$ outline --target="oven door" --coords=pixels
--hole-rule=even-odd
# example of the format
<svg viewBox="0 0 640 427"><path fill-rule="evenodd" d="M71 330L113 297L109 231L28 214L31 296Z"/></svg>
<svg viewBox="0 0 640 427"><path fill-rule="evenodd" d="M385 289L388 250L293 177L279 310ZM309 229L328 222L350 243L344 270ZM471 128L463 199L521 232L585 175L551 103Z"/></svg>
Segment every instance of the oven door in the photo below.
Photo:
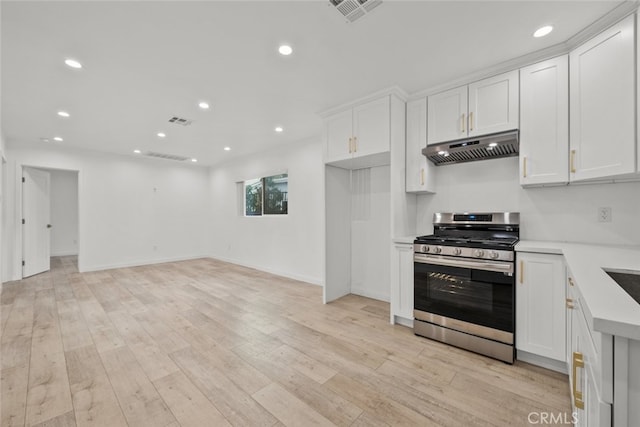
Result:
<svg viewBox="0 0 640 427"><path fill-rule="evenodd" d="M505 342L512 343L514 330L514 295L515 279L513 274L514 263L506 262L453 258L421 254L414 254L414 315L416 319L438 324L447 327Z"/></svg>

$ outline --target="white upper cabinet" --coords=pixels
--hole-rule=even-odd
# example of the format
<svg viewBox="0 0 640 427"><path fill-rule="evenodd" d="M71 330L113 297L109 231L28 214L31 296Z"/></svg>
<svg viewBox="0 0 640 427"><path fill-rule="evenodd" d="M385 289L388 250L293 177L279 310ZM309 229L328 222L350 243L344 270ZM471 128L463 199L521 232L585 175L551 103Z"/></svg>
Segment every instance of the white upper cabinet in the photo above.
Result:
<svg viewBox="0 0 640 427"><path fill-rule="evenodd" d="M569 125L569 105L568 56L562 56L529 66L520 70L520 185L528 185L563 184L568 182Z"/></svg>
<svg viewBox="0 0 640 427"><path fill-rule="evenodd" d="M406 192L435 192L435 166L428 162L426 157L422 153L422 149L426 147L427 143L427 99L423 98L407 102L406 108L406 175L405 180Z"/></svg>
<svg viewBox="0 0 640 427"><path fill-rule="evenodd" d="M384 97L368 102L335 114L326 118L325 123L325 162L343 167L348 166L349 159L362 158L369 156L376 157L375 162L388 165L390 148L390 95Z"/></svg>
<svg viewBox="0 0 640 427"><path fill-rule="evenodd" d="M428 144L430 144L462 138L467 136L467 109L468 105L467 86L457 88L428 97Z"/></svg>
<svg viewBox="0 0 640 427"><path fill-rule="evenodd" d="M578 181L618 176L635 173L636 169L635 108L635 94L634 15L629 17L590 40L570 53L570 181Z"/></svg>
<svg viewBox="0 0 640 427"><path fill-rule="evenodd" d="M517 129L519 118L519 85L518 70L515 70L461 87L437 94L428 97L428 144L444 142L471 136L476 136Z"/></svg>
<svg viewBox="0 0 640 427"><path fill-rule="evenodd" d="M517 129L519 118L518 70L510 72L470 84L469 89L468 136L474 136L483 135L510 130Z"/></svg>
<svg viewBox="0 0 640 427"><path fill-rule="evenodd" d="M348 110L337 114L328 118L325 123L326 141L326 156L327 162L337 160L341 160L350 158L352 154L352 136L353 132L352 127L353 118L352 110Z"/></svg>

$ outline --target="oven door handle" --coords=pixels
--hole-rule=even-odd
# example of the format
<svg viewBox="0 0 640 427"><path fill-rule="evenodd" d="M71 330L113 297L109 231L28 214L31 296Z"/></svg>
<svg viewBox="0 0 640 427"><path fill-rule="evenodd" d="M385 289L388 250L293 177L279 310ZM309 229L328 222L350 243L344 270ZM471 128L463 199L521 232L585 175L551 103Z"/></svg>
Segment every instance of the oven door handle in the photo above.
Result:
<svg viewBox="0 0 640 427"><path fill-rule="evenodd" d="M507 262L496 262L481 260L467 260L458 258L452 259L446 257L415 253L414 256L414 262L425 264L439 265L472 269L506 273L512 275L514 271L513 263Z"/></svg>

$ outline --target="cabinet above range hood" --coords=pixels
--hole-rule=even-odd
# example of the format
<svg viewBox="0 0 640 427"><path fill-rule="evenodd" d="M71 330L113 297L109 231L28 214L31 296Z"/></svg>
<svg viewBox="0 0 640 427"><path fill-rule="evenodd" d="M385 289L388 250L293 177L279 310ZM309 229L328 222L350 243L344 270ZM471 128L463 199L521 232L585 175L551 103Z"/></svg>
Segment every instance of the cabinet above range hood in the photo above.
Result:
<svg viewBox="0 0 640 427"><path fill-rule="evenodd" d="M447 142L429 145L421 151L428 159L436 165L442 165L513 156L517 156L519 152L519 134L518 130L511 130L511 131L496 133L477 137L465 138Z"/></svg>

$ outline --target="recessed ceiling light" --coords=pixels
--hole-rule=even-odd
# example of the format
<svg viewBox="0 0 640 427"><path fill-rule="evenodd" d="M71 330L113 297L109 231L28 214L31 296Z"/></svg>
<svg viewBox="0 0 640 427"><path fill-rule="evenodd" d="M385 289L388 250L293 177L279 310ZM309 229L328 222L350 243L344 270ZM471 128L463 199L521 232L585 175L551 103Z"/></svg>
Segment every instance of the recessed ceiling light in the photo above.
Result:
<svg viewBox="0 0 640 427"><path fill-rule="evenodd" d="M195 158L192 158L191 161L195 163L195 162L199 161Z"/></svg>
<svg viewBox="0 0 640 427"><path fill-rule="evenodd" d="M67 118L71 116L70 115L68 112L64 111L58 111L57 113L59 116Z"/></svg>
<svg viewBox="0 0 640 427"><path fill-rule="evenodd" d="M230 151L231 149L231 148L227 146L228 147L224 147L225 152L226 151Z"/></svg>
<svg viewBox="0 0 640 427"><path fill-rule="evenodd" d="M280 126L276 126L274 130L277 132L283 132L284 129Z"/></svg>
<svg viewBox="0 0 640 427"><path fill-rule="evenodd" d="M55 137L52 139L58 142L62 142L63 140L63 138L59 137Z"/></svg>
<svg viewBox="0 0 640 427"><path fill-rule="evenodd" d="M293 51L292 47L288 45L284 44L279 46L278 50L280 54L286 56L290 55Z"/></svg>
<svg viewBox="0 0 640 427"><path fill-rule="evenodd" d="M82 64L76 60L68 58L68 59L65 60L65 64L71 68L80 69L82 68Z"/></svg>
<svg viewBox="0 0 640 427"><path fill-rule="evenodd" d="M533 36L537 38L545 36L552 32L553 28L553 26L547 25L549 26L544 26L540 28L534 32Z"/></svg>
<svg viewBox="0 0 640 427"><path fill-rule="evenodd" d="M445 153L445 151L439 151L438 154L440 155L444 155Z"/></svg>
<svg viewBox="0 0 640 427"><path fill-rule="evenodd" d="M206 102L201 102L198 104L199 108L200 108L205 110L210 108L210 105Z"/></svg>
<svg viewBox="0 0 640 427"><path fill-rule="evenodd" d="M162 132L158 132L157 135L157 136L161 138L165 138L166 136L166 134Z"/></svg>
<svg viewBox="0 0 640 427"><path fill-rule="evenodd" d="M490 142L489 147L493 147L492 148L497 146L498 144L494 142L492 143L491 144Z"/></svg>
<svg viewBox="0 0 640 427"><path fill-rule="evenodd" d="M133 151L134 153L138 154L142 153L140 152L142 151L137 149Z"/></svg>

